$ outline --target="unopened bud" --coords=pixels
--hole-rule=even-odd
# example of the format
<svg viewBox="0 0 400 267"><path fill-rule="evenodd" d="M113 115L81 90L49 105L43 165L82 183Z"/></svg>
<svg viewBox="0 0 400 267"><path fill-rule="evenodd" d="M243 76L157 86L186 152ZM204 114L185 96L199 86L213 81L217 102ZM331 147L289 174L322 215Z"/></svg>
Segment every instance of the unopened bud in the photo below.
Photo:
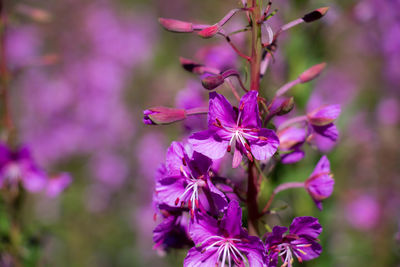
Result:
<svg viewBox="0 0 400 267"><path fill-rule="evenodd" d="M280 116L289 113L294 107L294 99L295 98L291 97L283 101L279 108L278 109L276 114Z"/></svg>
<svg viewBox="0 0 400 267"><path fill-rule="evenodd" d="M197 74L203 74L200 70L203 65L192 60L181 57L179 59L182 66L186 71Z"/></svg>
<svg viewBox="0 0 400 267"><path fill-rule="evenodd" d="M204 29L198 32L198 35L204 38L210 38L217 34L220 29L220 28L217 24L212 26L211 26Z"/></svg>
<svg viewBox="0 0 400 267"><path fill-rule="evenodd" d="M224 83L224 77L221 75L217 75L213 76L209 76L203 79L202 82L203 87L208 90L212 90L216 88L222 84Z"/></svg>
<svg viewBox="0 0 400 267"><path fill-rule="evenodd" d="M340 106L341 105L327 105L318 108L314 110L307 114L308 119L311 124L318 126L324 126L329 124L333 122L339 115L341 111Z"/></svg>
<svg viewBox="0 0 400 267"><path fill-rule="evenodd" d="M301 83L305 83L314 79L319 76L326 66L326 63L322 63L313 66L302 73L299 77Z"/></svg>
<svg viewBox="0 0 400 267"><path fill-rule="evenodd" d="M304 15L302 19L307 23L312 22L321 18L326 14L329 9L329 7L323 7L318 9L317 9L305 15Z"/></svg>
<svg viewBox="0 0 400 267"><path fill-rule="evenodd" d="M143 112L144 116L143 120L144 124L151 125L157 125L168 124L182 120L186 119L186 111L183 109L171 108L159 106L160 107L156 107L150 108L148 109Z"/></svg>
<svg viewBox="0 0 400 267"><path fill-rule="evenodd" d="M173 32L184 33L188 33L193 32L193 24L189 22L182 21L173 19L159 18L159 23L167 30Z"/></svg>

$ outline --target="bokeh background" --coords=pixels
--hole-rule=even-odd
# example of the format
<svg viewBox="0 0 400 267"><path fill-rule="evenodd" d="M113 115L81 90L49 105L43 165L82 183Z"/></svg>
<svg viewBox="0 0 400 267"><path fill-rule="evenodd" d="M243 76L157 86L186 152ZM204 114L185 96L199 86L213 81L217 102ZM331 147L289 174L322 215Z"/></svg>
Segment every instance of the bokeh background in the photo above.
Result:
<svg viewBox="0 0 400 267"><path fill-rule="evenodd" d="M26 266L77 266L181 266L185 251L161 252L152 249L152 230L156 224L153 219L152 195L155 169L163 160L169 143L191 129L180 124L164 127L145 127L142 123L142 110L151 105L188 106L194 93L207 99L207 92L202 90L198 78L184 71L179 64L179 56L219 63L243 69L243 64L222 40L202 40L196 36L173 34L165 31L158 25L157 17L165 17L213 24L231 9L239 6L239 1L139 0L74 0L57 1L43 0L15 0L4 3L8 20L5 44L8 65L11 72L11 95L13 116L17 124L19 141L30 145L39 164L50 171L64 170L73 174L73 182L66 192L53 201L39 195L28 196L23 216L29 237L26 247ZM321 238L324 250L321 257L302 266L400 266L400 98L400 0L276 0L273 5L279 12L270 22L274 29L320 6L331 6L328 14L320 21L294 28L282 36L278 53L262 84L262 94L271 95L280 86L312 65L323 61L328 63L327 69L315 82L297 86L292 92L296 100L298 113L311 108L313 103L342 104L342 113L339 121L340 143L328 154L336 182L333 197L324 202L324 212L318 211L305 192L293 191L282 193L278 201L290 205L281 215L282 222L289 222L293 216L317 216L324 228ZM277 182L302 180L310 174L320 154L310 148L304 161L290 166L279 166L274 178ZM0 234L8 230L9 223L0 208ZM246 45L246 35L241 35L237 40L242 47ZM244 21L236 19L227 26L234 28Z"/></svg>

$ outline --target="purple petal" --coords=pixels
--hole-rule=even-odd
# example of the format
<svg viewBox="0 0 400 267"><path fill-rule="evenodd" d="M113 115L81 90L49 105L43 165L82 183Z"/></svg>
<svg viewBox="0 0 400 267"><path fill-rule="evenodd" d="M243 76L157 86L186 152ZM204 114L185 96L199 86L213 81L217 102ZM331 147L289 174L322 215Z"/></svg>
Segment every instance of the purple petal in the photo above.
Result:
<svg viewBox="0 0 400 267"><path fill-rule="evenodd" d="M237 143L236 148L234 152L232 163L232 168L237 168L240 164L242 160L243 156L242 158L242 153L240 149L239 148L238 144Z"/></svg>
<svg viewBox="0 0 400 267"><path fill-rule="evenodd" d="M227 205L228 204L227 201L225 194L220 191L219 189L214 186L210 179L209 178L207 182L210 192L211 192L211 196L216 207L218 211L222 211Z"/></svg>
<svg viewBox="0 0 400 267"><path fill-rule="evenodd" d="M256 139L258 140L253 140L249 139L251 151L254 157L258 160L267 160L271 158L277 150L277 149L279 145L279 140L274 131L267 129L260 129L260 130L257 135L266 138L266 140Z"/></svg>
<svg viewBox="0 0 400 267"><path fill-rule="evenodd" d="M275 244L281 243L283 238L283 234L289 229L286 227L278 226L274 226L272 232L267 234L267 237L265 242L267 247L268 248L274 245Z"/></svg>
<svg viewBox="0 0 400 267"><path fill-rule="evenodd" d="M242 252L244 252L247 258L248 262L248 266L262 267L264 266L265 258L264 251L265 249L263 244L260 238L253 236L249 236L245 239L248 239L248 242L238 244L238 249ZM246 264L243 265L246 266Z"/></svg>
<svg viewBox="0 0 400 267"><path fill-rule="evenodd" d="M51 198L57 197L60 193L64 191L71 183L72 181L72 177L67 173L62 173L56 177L48 180L46 191L46 195Z"/></svg>
<svg viewBox="0 0 400 267"><path fill-rule="evenodd" d="M339 133L335 125L333 124L329 124L325 126L312 126L312 127L314 131L308 141L317 147L320 151L324 152L328 152L336 145L338 138Z"/></svg>
<svg viewBox="0 0 400 267"><path fill-rule="evenodd" d="M323 106L311 112L307 115L311 124L315 125L320 126L326 125L332 123L339 115L341 111L340 106L341 105L326 105L328 106Z"/></svg>
<svg viewBox="0 0 400 267"><path fill-rule="evenodd" d="M188 252L183 264L184 267L213 267L217 266L218 255L217 252L217 247L212 248L202 253L200 250L195 247L192 247Z"/></svg>
<svg viewBox="0 0 400 267"><path fill-rule="evenodd" d="M289 228L289 232L292 234L295 234L301 237L303 237L313 239L317 239L320 234L322 231L322 226L319 224L318 219L310 216L305 216L303 217L296 217L291 224Z"/></svg>
<svg viewBox="0 0 400 267"><path fill-rule="evenodd" d="M210 98L209 103L209 114L208 121L209 127L212 127L214 122L218 119L224 126L235 126L236 124L236 119L235 121L236 113L232 106L223 95L219 94L215 92L211 92L209 95Z"/></svg>
<svg viewBox="0 0 400 267"><path fill-rule="evenodd" d="M194 134L189 138L189 142L193 145L193 149L198 152L212 159L217 159L222 158L225 154L227 150L229 142L220 138L214 131L210 130L199 132Z"/></svg>
<svg viewBox="0 0 400 267"><path fill-rule="evenodd" d="M330 173L330 163L327 157L325 155L321 157L321 158L317 164L314 170L310 176L311 177L320 173Z"/></svg>
<svg viewBox="0 0 400 267"><path fill-rule="evenodd" d="M258 91L251 91L247 93L241 98L239 105L239 109L243 107L242 116L242 120L241 124L243 127L250 128L260 128L261 126L261 122L259 116L259 109L257 99L258 95Z"/></svg>
<svg viewBox="0 0 400 267"><path fill-rule="evenodd" d="M316 258L319 257L322 251L322 248L320 244L314 241L305 238L301 238L291 242L293 250L295 250L298 255L300 256L303 261L308 261ZM295 246L297 245L301 245L299 247ZM303 245L308 245L306 246L301 246Z"/></svg>
<svg viewBox="0 0 400 267"><path fill-rule="evenodd" d="M192 159L187 163L194 176L196 176L197 177L208 173L209 169L210 169L213 162L211 159L204 155L194 151Z"/></svg>
<svg viewBox="0 0 400 267"><path fill-rule="evenodd" d="M195 222L191 224L189 228L189 232L190 236L195 244L198 246L204 246L210 242L208 238L215 235L218 235L219 229L217 220L216 220L208 215L206 214L200 213L195 217ZM202 244L205 240L206 244Z"/></svg>
<svg viewBox="0 0 400 267"><path fill-rule="evenodd" d="M290 150L294 146L305 141L306 137L306 131L303 129L295 127L289 127L277 133L279 137L280 144L279 148L282 150Z"/></svg>
<svg viewBox="0 0 400 267"><path fill-rule="evenodd" d="M30 192L36 192L40 191L45 188L45 187L47 183L47 176L42 172L38 170L27 170L29 171L24 171L22 175L22 183L25 189Z"/></svg>
<svg viewBox="0 0 400 267"><path fill-rule="evenodd" d="M180 168L183 164L183 159L184 157L187 161L187 158L183 144L178 142L173 142L170 146L167 151L166 162L166 168L170 176L176 175L180 175Z"/></svg>
<svg viewBox="0 0 400 267"><path fill-rule="evenodd" d="M182 201L186 201L191 192L188 192L181 200L180 197L185 192L185 187L184 183L185 179L182 177L166 177L161 179L157 182L155 190L156 198L158 201L172 207L177 207L178 205L177 200Z"/></svg>
<svg viewBox="0 0 400 267"><path fill-rule="evenodd" d="M241 208L239 204L236 200L232 200L225 211L225 214L221 221L220 227L226 231L229 236L232 237L236 237L240 235L242 228L242 212Z"/></svg>
<svg viewBox="0 0 400 267"><path fill-rule="evenodd" d="M293 164L298 162L303 159L305 155L304 151L297 149L290 153L282 155L281 158L281 162L284 164Z"/></svg>

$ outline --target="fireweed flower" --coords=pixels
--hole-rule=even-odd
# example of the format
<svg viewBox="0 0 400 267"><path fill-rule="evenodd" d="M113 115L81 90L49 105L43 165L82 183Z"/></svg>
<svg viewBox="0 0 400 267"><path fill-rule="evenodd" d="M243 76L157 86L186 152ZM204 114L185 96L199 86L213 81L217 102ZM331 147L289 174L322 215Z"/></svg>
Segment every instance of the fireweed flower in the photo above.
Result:
<svg viewBox="0 0 400 267"><path fill-rule="evenodd" d="M186 203L193 218L197 208L205 212L207 211L216 212L215 207L219 210L223 208L226 204L226 200L224 194L213 185L209 176L209 171L212 164L212 160L205 156L199 153L191 151L189 145L185 148L183 143L173 142L167 151L167 155L164 174L159 174L159 178L156 184L155 193L157 199L159 203L163 203L171 207L183 207Z"/></svg>
<svg viewBox="0 0 400 267"><path fill-rule="evenodd" d="M9 147L4 144L0 144L0 189L6 186L15 187L20 183L27 191L32 192L37 192L45 188L47 183L48 178L44 171L39 168L34 161L28 148L24 146L19 148L15 150L11 150Z"/></svg>
<svg viewBox="0 0 400 267"><path fill-rule="evenodd" d="M299 262L311 260L318 257L322 253L322 248L319 243L317 243L318 237L322 231L322 227L319 223L317 218L306 216L308 217L299 217L295 218L289 228L289 234L284 234L288 231L288 227L274 226L272 233L268 233L265 244L267 253L267 267L276 267L280 257L283 263L282 266L292 266L295 256Z"/></svg>
<svg viewBox="0 0 400 267"><path fill-rule="evenodd" d="M259 110L257 100L258 92L254 91L250 91L241 98L238 111L230 104L224 96L214 92L210 93L208 124L209 130L196 133L189 138L189 142L193 145L194 150L207 156L213 159L218 159L223 157L226 153L234 149L234 153L232 165L236 169L242 160L242 154L246 155L253 162L253 156L258 160L268 160L276 151L279 144L279 140L274 131L267 129L261 127L261 121L259 115Z"/></svg>
<svg viewBox="0 0 400 267"><path fill-rule="evenodd" d="M310 176L305 182L305 187L307 191L310 195L319 209L322 210L322 200L326 199L332 194L334 185L334 180L331 173L330 168L330 163L326 156L323 156L317 164L314 170Z"/></svg>
<svg viewBox="0 0 400 267"><path fill-rule="evenodd" d="M264 247L260 239L254 236L250 236L242 227L242 211L237 201L231 201L224 212L224 216L220 222L213 218L205 214L199 215L198 222L190 225L189 231L190 235L196 246L190 249L184 261L184 267L190 267L202 266L209 267L222 266L235 264L237 266L245 266L260 267L264 266Z"/></svg>

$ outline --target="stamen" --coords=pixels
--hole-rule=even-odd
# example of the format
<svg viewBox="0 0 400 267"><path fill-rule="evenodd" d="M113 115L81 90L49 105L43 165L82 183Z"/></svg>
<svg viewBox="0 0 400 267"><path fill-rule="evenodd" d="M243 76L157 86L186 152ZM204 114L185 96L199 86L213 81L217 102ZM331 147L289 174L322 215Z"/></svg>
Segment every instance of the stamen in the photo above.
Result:
<svg viewBox="0 0 400 267"><path fill-rule="evenodd" d="M180 200L178 196L175 201L175 205L179 205L178 204Z"/></svg>
<svg viewBox="0 0 400 267"><path fill-rule="evenodd" d="M187 166L187 164L185 158L183 156L182 160L182 164L185 166Z"/></svg>
<svg viewBox="0 0 400 267"><path fill-rule="evenodd" d="M231 152L231 145L228 145L227 150L227 152Z"/></svg>

